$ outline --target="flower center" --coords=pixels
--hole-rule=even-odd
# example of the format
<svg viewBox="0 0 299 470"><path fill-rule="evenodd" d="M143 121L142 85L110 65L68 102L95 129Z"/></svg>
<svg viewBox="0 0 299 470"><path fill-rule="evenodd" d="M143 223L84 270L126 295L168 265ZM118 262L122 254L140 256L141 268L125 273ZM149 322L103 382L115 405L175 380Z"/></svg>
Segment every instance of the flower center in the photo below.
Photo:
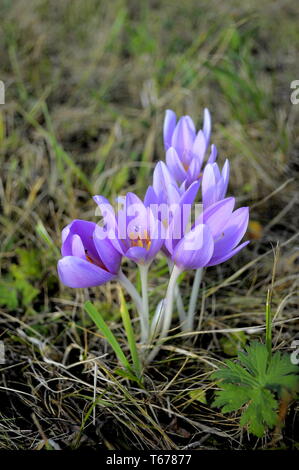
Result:
<svg viewBox="0 0 299 470"><path fill-rule="evenodd" d="M139 234L136 234L136 232L131 232L129 236L131 245L133 247L140 247L144 248L148 251L150 248L151 244L151 240L149 235L146 229L143 232L143 236Z"/></svg>
<svg viewBox="0 0 299 470"><path fill-rule="evenodd" d="M85 250L85 254L86 260L92 264L93 264L107 271L108 271L108 270L104 264L100 262L100 260L95 261L90 255L89 255L87 250Z"/></svg>

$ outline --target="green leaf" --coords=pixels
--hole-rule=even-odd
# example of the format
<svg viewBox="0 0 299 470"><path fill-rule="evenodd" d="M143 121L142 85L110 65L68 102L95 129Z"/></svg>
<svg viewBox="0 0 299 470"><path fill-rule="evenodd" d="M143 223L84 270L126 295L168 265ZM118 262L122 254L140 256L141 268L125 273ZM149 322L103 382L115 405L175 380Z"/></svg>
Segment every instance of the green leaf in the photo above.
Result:
<svg viewBox="0 0 299 470"><path fill-rule="evenodd" d="M190 396L192 400L196 400L204 404L207 404L206 394L204 390L200 389L196 390L193 390L189 391L189 396Z"/></svg>
<svg viewBox="0 0 299 470"><path fill-rule="evenodd" d="M116 369L115 368L114 373L115 373L120 376L135 382L140 383L139 379L134 375L127 370L119 369L120 368Z"/></svg>
<svg viewBox="0 0 299 470"><path fill-rule="evenodd" d="M16 277L21 276L24 278L33 280L34 279L39 279L41 274L41 270L40 255L39 251L34 249L27 249L19 248L15 250L18 257L18 265L11 265L16 267L14 271Z"/></svg>
<svg viewBox="0 0 299 470"><path fill-rule="evenodd" d="M141 365L137 349L136 344L135 336L133 331L130 317L122 290L119 287L119 291L120 303L121 305L120 310L127 337L129 346L134 367L136 373L138 377L141 377Z"/></svg>
<svg viewBox="0 0 299 470"><path fill-rule="evenodd" d="M128 371L131 371L131 367L120 346L116 338L110 329L105 322L101 315L93 305L90 301L87 301L84 306L86 311L99 329L103 335L107 340L113 349L115 353L119 360Z"/></svg>
<svg viewBox="0 0 299 470"><path fill-rule="evenodd" d="M241 417L240 422L241 426L245 426L247 425L250 432L258 437L262 437L267 427L272 428L277 422L277 418L278 402L274 398L273 394L269 390L264 389L258 390L251 391L251 401Z"/></svg>
<svg viewBox="0 0 299 470"><path fill-rule="evenodd" d="M222 407L222 412L224 413L229 412L236 411L242 407L246 403L250 400L251 395L250 394L250 387L237 387L232 384L222 384L222 390L216 392L216 398L213 403L212 407Z"/></svg>
<svg viewBox="0 0 299 470"><path fill-rule="evenodd" d="M23 306L27 307L31 305L32 301L36 298L39 293L39 290L33 286L32 285L31 283L24 279L16 279L15 283L17 290L21 292L22 298L22 302Z"/></svg>
<svg viewBox="0 0 299 470"><path fill-rule="evenodd" d="M246 349L246 353L240 351L238 355L239 360L251 374L257 377L261 378L265 376L266 374L268 358L268 351L265 345L264 345L255 341L250 344Z"/></svg>
<svg viewBox="0 0 299 470"><path fill-rule="evenodd" d="M240 421L241 426L247 426L249 431L259 437L263 435L267 427L272 428L277 422L278 398L282 397L286 389L291 395L295 395L299 388L298 366L292 364L288 355L283 355L279 352L274 353L269 359L269 352L267 346L257 342L253 342L247 347L245 352L238 352L238 363L231 360L226 361L226 365L212 374L212 378L223 381L220 384L221 390L216 391L216 397L212 405L215 407L221 407L223 413L235 411L244 408Z"/></svg>
<svg viewBox="0 0 299 470"><path fill-rule="evenodd" d="M273 354L268 367L267 376L267 387L276 389L285 388L291 391L299 391L299 386L298 365L292 364L289 355L283 355L278 351Z"/></svg>
<svg viewBox="0 0 299 470"><path fill-rule="evenodd" d="M10 310L15 310L18 306L18 302L17 291L13 283L12 283L1 281L0 284L0 306L2 306L6 307Z"/></svg>

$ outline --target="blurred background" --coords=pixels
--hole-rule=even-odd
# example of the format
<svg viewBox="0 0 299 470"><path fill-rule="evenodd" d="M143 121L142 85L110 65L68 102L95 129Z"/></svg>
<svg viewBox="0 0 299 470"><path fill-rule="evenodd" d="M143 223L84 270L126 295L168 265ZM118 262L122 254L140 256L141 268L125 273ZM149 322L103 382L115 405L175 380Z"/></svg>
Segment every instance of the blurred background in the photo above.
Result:
<svg viewBox="0 0 299 470"><path fill-rule="evenodd" d="M0 39L0 78L5 84L5 104L0 106L0 283L1 339L5 341L8 364L16 364L5 375L5 385L31 394L40 403L39 418L68 446L73 442L76 426L80 427L82 406L72 403L66 413L74 427L52 429L49 416L58 416L61 405L46 405L41 388L36 389L36 374L44 377L45 366L38 365L34 373L27 363L41 360L30 338L47 342L47 355L59 361L67 349L76 361L80 350L90 348L85 327L89 323L82 313L82 301L89 296L95 296L101 311L111 321L119 321L119 309L114 285L106 285L89 293L64 288L58 282L56 270L62 228L74 218L96 220L92 195L101 194L112 199L130 189L141 197L151 180L154 163L163 158L162 129L165 109L173 109L178 115L189 114L200 128L204 106L208 107L213 118L212 141L218 148L220 165L229 157L231 164L229 195L236 195L238 204L251 206L250 246L229 263L209 270L206 280L206 312L205 329L263 324L265 300L273 269L272 247L279 241L281 248L274 285L273 306L280 320L288 320L298 314L298 234L299 104L291 104L291 82L299 78L299 12L297 3L291 0L269 1L263 0L195 1L73 0L0 0L1 14ZM35 445L39 426L29 418L35 402L26 397L4 397L2 419L10 419L12 428L5 429L2 447L28 448ZM152 275L151 299L162 295L167 279L164 261L159 261ZM277 330L276 344L287 348L299 328L291 322ZM210 343L200 343L199 347L218 350L220 355L227 353L213 336ZM33 426L32 434L23 434L14 441L10 430ZM256 261L220 289L224 280L252 261ZM188 289L188 275L182 284ZM113 425L116 430L118 417L114 417ZM48 378L57 372L47 370ZM74 441L80 445L82 434Z"/></svg>

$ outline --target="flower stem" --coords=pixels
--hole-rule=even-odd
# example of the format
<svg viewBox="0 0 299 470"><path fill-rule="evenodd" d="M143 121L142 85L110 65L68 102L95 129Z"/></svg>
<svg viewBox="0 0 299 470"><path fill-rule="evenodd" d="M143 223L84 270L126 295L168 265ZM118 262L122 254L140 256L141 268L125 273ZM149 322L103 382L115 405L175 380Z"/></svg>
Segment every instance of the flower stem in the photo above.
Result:
<svg viewBox="0 0 299 470"><path fill-rule="evenodd" d="M120 283L128 293L131 297L135 304L138 312L140 322L141 336L142 338L145 334L144 331L146 330L145 317L143 310L143 303L141 298L138 292L134 286L124 273L120 270L118 274L117 278Z"/></svg>
<svg viewBox="0 0 299 470"><path fill-rule="evenodd" d="M149 266L148 264L142 265L140 263L139 267L141 283L142 295L143 314L144 320L144 328L142 332L141 338L141 342L145 344L148 340L149 334L149 314L148 291L148 272Z"/></svg>
<svg viewBox="0 0 299 470"><path fill-rule="evenodd" d="M185 311L183 302L179 287L177 284L175 287L175 294L176 306L179 314L180 324L183 330L183 326L186 322L186 313ZM171 274L173 267L173 263L168 258L168 265L170 274Z"/></svg>
<svg viewBox="0 0 299 470"><path fill-rule="evenodd" d="M175 295L175 289L177 280L182 271L180 268L174 265L170 278L167 290L166 297L166 304L164 314L163 324L159 338L159 342L166 337L170 327L172 316L174 299ZM153 360L155 356L156 356L160 349L159 343L151 352L148 356L147 361L148 363Z"/></svg>
<svg viewBox="0 0 299 470"><path fill-rule="evenodd" d="M187 317L187 321L185 325L183 325L183 331L192 331L192 330L194 326L194 317L198 295L200 285L202 278L203 270L204 269L200 268L196 270L196 273L194 279L189 305Z"/></svg>

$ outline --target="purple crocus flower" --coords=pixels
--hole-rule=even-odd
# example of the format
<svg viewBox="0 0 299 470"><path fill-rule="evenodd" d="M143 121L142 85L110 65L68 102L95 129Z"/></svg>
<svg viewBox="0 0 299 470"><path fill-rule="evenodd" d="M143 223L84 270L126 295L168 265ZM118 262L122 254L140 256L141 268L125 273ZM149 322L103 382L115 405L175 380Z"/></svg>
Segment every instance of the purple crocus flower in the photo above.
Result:
<svg viewBox="0 0 299 470"><path fill-rule="evenodd" d="M234 211L235 198L228 198L217 202L209 207L201 213L191 230L187 231L185 223L184 232L179 240L176 239L179 213L175 215L169 228L168 236L165 242L167 248L174 263L181 269L195 269L219 264L229 259L237 253L250 242L239 244L247 229L249 217L249 211L248 207L243 207Z"/></svg>
<svg viewBox="0 0 299 470"><path fill-rule="evenodd" d="M212 266L217 265L226 261L235 255L250 242L246 241L239 245L247 229L249 220L249 207L242 207L234 211L235 199L231 197L217 202L204 210L199 222L202 222L208 226L213 237L214 243L214 247L213 254L206 266Z"/></svg>
<svg viewBox="0 0 299 470"><path fill-rule="evenodd" d="M205 209L216 202L221 200L225 198L226 193L229 181L229 177L230 169L228 160L226 160L221 173L217 163L208 163L205 167L203 174L201 183L202 187L202 197L203 205Z"/></svg>
<svg viewBox="0 0 299 470"><path fill-rule="evenodd" d="M177 123L176 114L172 111L167 109L164 124L164 144L166 152L166 163L174 179L180 184L186 180L188 185L194 181L199 179L201 175L201 171L205 155L209 145L211 130L211 117L208 109L204 109L204 120L203 129L196 132L195 126L190 116L182 116ZM216 147L212 144L210 156L208 160L209 164L215 162L217 155Z"/></svg>
<svg viewBox="0 0 299 470"><path fill-rule="evenodd" d="M164 231L163 224L155 217L150 204L156 204L156 197L154 193L148 193L144 204L134 193L129 192L121 201L122 205L121 209L115 214L114 209L107 199L101 196L94 196L94 200L98 205L101 211L105 225L103 231L110 240L116 250L122 255L133 260L138 264L146 264L150 263L162 246L164 241Z"/></svg>
<svg viewBox="0 0 299 470"><path fill-rule="evenodd" d="M156 165L153 174L153 185L148 187L145 198L145 202L161 204L170 204L179 203L181 198L189 187L185 181L179 186L171 173L166 165L163 161L159 161Z"/></svg>
<svg viewBox="0 0 299 470"><path fill-rule="evenodd" d="M94 223L82 220L75 220L62 230L62 247L61 251L63 258L58 261L58 272L61 282L67 286L72 288L91 287L98 286L115 278L119 270L121 260L121 256L108 239L104 239L100 236L101 228Z"/></svg>
<svg viewBox="0 0 299 470"><path fill-rule="evenodd" d="M173 202L177 199L177 195L181 192L173 176L164 162L160 161L156 165L153 174L153 186L148 188L146 194L145 201L148 201L149 203L153 203L153 199L159 204Z"/></svg>
<svg viewBox="0 0 299 470"><path fill-rule="evenodd" d="M145 202L148 206L150 204L155 217L161 221L165 230L165 242L162 248L163 252L170 257L170 253L167 247L167 240L172 239L173 244L179 241L182 235L171 236L169 237L167 232L170 228L171 224L174 224L176 232L182 233L190 216L191 210L200 185L199 181L195 181L188 188L184 182L179 188L166 165L162 162L158 162L155 168L153 178L153 186L148 187L145 198Z"/></svg>

